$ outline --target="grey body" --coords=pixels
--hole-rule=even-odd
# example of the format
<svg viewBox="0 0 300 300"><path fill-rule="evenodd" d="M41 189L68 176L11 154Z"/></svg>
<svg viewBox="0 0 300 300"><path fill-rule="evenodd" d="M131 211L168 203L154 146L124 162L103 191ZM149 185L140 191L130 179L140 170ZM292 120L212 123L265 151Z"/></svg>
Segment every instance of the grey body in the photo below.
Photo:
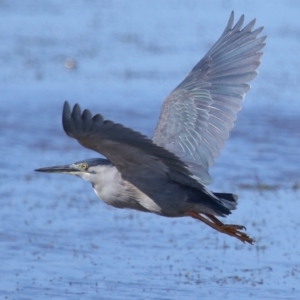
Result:
<svg viewBox="0 0 300 300"><path fill-rule="evenodd" d="M37 171L46 172L66 173L79 176L91 182L96 193L105 203L120 208L129 208L170 217L178 217L188 215L198 218L195 214L204 214L214 221L213 227L222 223L211 216L227 216L236 206L236 196L232 194L210 192L206 187L212 180L209 174L209 168L219 154L228 136L245 95L250 87L247 83L257 75L256 70L260 63L265 37L258 37L263 28L252 31L255 19L243 28L243 15L233 27L233 12L224 31L216 43L180 84L176 87L164 101L158 122L152 140L133 130L105 119L99 114L92 116L89 110L82 111L77 103L71 111L69 104L65 101L62 118L63 127L68 136L74 138L82 145L103 155L109 159L89 159L71 165L38 169Z"/></svg>
<svg viewBox="0 0 300 300"><path fill-rule="evenodd" d="M141 191L128 181L124 180L116 167L112 164L103 169L103 173L99 175L102 177L101 184L98 180L99 172L94 184L92 182L96 195L106 203L117 208L129 208L147 212L151 212L163 215L175 216L179 216L178 207L184 203L182 200L183 192L174 184L169 184L166 182L160 182L159 187L164 190L163 194L160 194L160 197L152 196L151 198ZM154 186L151 194L156 195L156 189ZM167 206L165 205L172 203L173 207ZM183 208L181 214L182 216L184 212ZM179 192L181 197L177 197ZM173 199L167 199L173 196ZM90 178L91 182L94 179Z"/></svg>
<svg viewBox="0 0 300 300"><path fill-rule="evenodd" d="M97 196L107 204L119 208L126 208L133 209L145 212L150 212L169 217L179 217L184 216L186 211L196 210L206 213L224 216L236 207L236 202L234 197L231 201L222 200L218 199L214 194L203 188L201 191L195 188L189 187L168 179L152 180L147 190L147 194L128 181L123 179L121 174L118 170L109 160L100 158L96 158L80 161L70 165L50 167L38 169L37 171L55 173L64 173L78 176L91 183ZM86 166L86 170L82 170L82 165ZM231 196L232 194L225 194Z"/></svg>

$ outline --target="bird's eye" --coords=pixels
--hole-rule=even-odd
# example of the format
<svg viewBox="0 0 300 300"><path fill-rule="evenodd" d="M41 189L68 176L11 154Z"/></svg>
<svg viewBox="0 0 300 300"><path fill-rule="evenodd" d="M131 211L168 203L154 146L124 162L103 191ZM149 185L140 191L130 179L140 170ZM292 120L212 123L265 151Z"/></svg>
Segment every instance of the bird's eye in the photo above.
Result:
<svg viewBox="0 0 300 300"><path fill-rule="evenodd" d="M87 170L88 169L88 165L86 163L82 163L81 166L81 167L83 170Z"/></svg>

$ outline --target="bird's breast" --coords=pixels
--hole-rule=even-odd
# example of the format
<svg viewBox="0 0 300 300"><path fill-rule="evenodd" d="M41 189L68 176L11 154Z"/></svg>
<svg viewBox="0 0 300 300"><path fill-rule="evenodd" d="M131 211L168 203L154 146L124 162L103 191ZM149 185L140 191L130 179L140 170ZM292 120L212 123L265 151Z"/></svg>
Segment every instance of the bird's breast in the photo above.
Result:
<svg viewBox="0 0 300 300"><path fill-rule="evenodd" d="M126 181L121 182L112 184L107 184L103 186L99 186L95 185L93 187L94 191L99 198L107 204L119 208L124 208L135 209L135 210L151 212L161 214L161 209L159 205L144 193L130 183Z"/></svg>

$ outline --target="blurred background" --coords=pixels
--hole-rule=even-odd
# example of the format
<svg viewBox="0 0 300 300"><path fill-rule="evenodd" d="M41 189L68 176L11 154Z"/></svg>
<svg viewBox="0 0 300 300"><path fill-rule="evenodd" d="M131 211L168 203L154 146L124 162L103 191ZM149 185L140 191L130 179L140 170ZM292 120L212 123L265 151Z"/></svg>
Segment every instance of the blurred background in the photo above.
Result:
<svg viewBox="0 0 300 300"><path fill-rule="evenodd" d="M299 201L300 173L299 169L300 123L299 75L300 57L300 2L295 0L279 1L202 1L190 0L116 1L0 0L0 155L1 159L0 188L1 205L0 220L0 294L3 299L66 299L197 299L204 297L211 299L247 299L253 297L261 299L300 299ZM259 72L248 93L229 140L210 172L215 181L211 188L215 191L234 192L240 195L239 209L225 221L245 225L249 235L257 240L255 246L249 246L215 232L191 219L169 219L137 212L110 208L97 199L89 184L79 179L62 175L34 174L33 168L63 164L98 156L65 135L61 125L61 113L63 102L78 103L85 108L151 136L155 127L163 99L177 86L220 36L233 9L236 20L245 13L245 24L256 18L256 27L265 26L262 35L268 35Z"/></svg>

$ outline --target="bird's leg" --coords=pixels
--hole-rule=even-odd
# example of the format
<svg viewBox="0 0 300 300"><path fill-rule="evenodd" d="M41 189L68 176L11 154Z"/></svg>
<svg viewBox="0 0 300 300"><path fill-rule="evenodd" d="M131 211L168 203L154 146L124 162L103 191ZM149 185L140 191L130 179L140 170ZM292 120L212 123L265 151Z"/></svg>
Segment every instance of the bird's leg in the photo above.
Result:
<svg viewBox="0 0 300 300"><path fill-rule="evenodd" d="M216 230L220 232L234 237L238 239L244 243L246 242L250 244L253 244L253 239L251 239L248 235L241 231L241 230L245 230L245 227L240 225L228 224L224 224L218 219L214 216L209 214L203 214L204 216L196 212L193 211L185 213L185 215L199 220L203 222L207 225Z"/></svg>

